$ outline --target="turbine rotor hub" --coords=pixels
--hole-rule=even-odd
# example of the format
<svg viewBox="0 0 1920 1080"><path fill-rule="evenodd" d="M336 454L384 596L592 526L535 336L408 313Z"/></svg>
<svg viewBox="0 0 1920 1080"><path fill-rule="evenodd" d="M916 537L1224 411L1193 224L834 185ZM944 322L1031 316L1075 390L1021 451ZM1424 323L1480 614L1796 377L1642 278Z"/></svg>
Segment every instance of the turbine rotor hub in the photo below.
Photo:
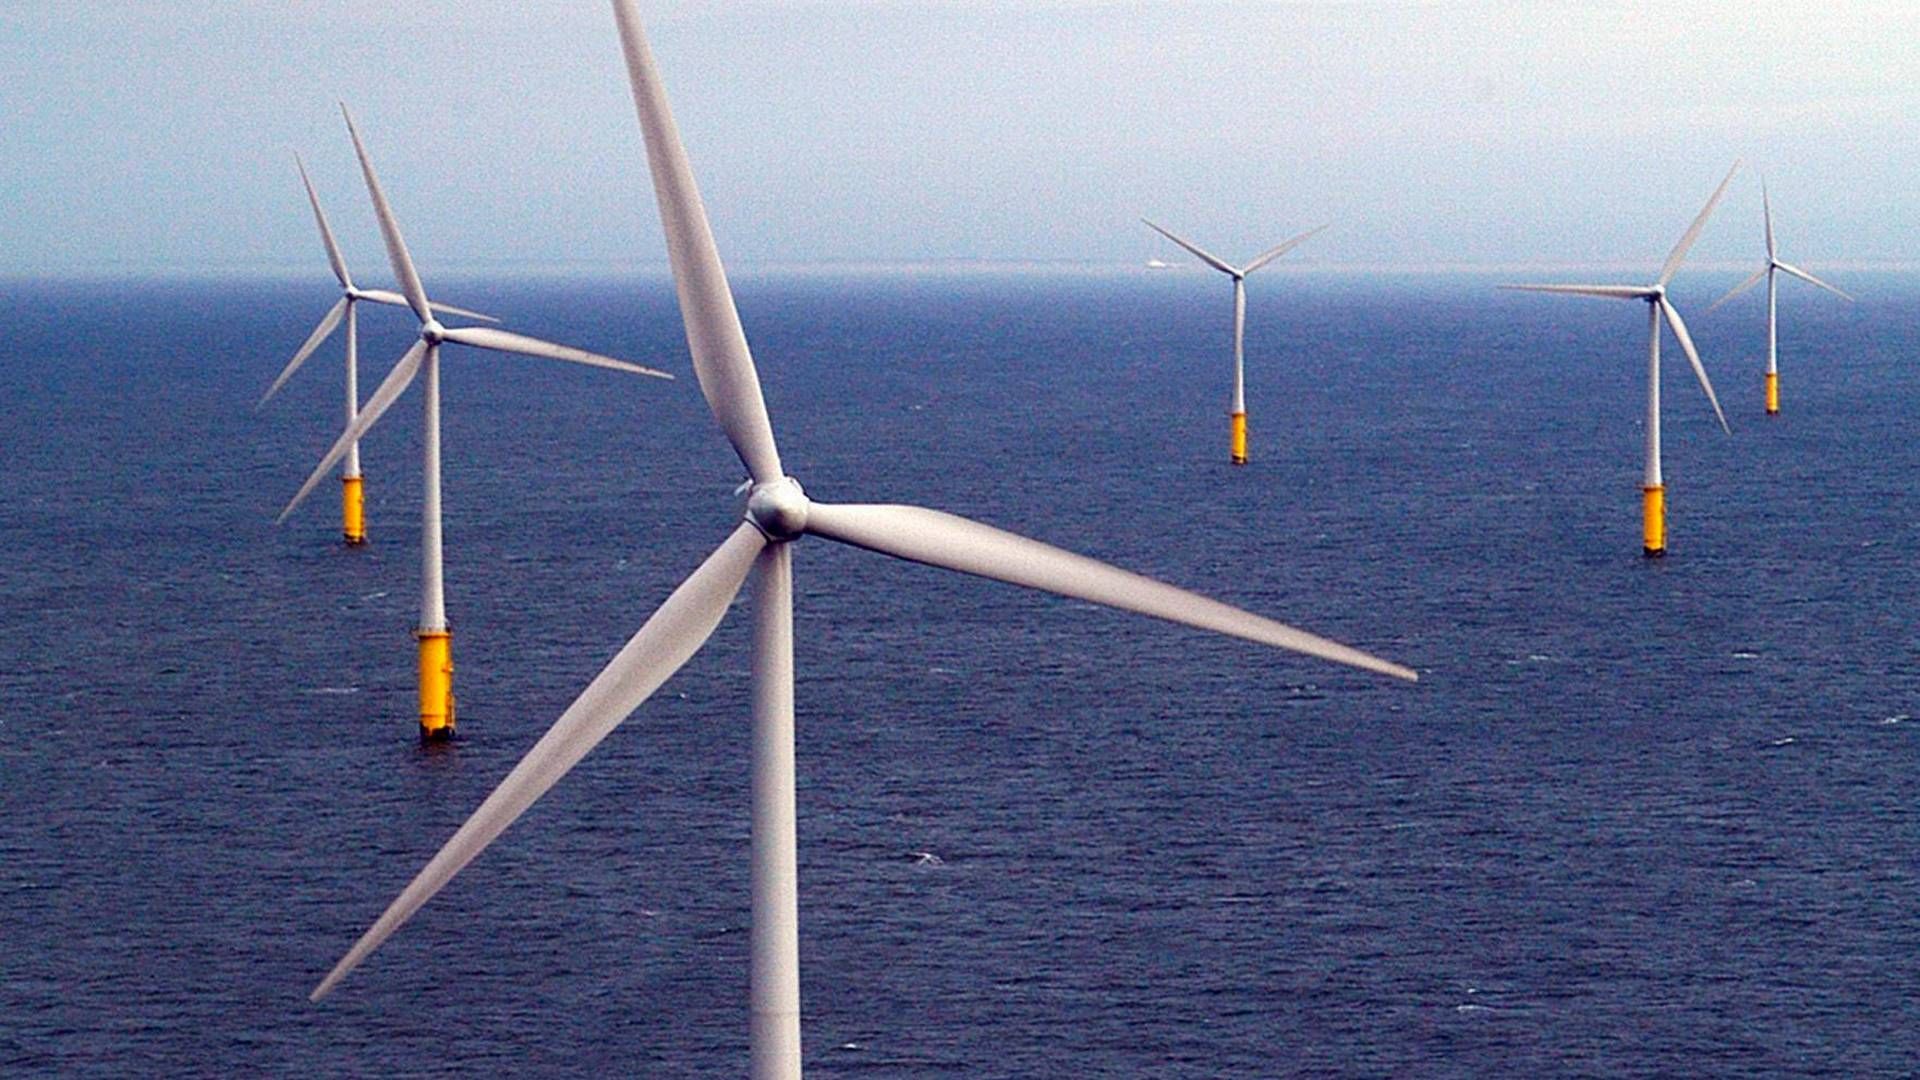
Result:
<svg viewBox="0 0 1920 1080"><path fill-rule="evenodd" d="M805 530L810 502L798 481L791 477L784 477L779 480L754 485L748 494L745 517L771 541L779 542L797 539Z"/></svg>
<svg viewBox="0 0 1920 1080"><path fill-rule="evenodd" d="M436 320L431 318L422 323L420 330L420 337L430 345L437 345L443 342L446 336L444 326Z"/></svg>

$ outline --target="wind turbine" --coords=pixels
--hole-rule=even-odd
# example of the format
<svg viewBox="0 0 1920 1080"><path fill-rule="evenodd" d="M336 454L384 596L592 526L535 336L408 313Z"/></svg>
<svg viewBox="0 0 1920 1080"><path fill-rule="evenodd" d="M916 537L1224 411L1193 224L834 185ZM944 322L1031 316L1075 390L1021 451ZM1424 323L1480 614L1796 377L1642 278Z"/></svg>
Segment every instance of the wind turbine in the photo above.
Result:
<svg viewBox="0 0 1920 1080"><path fill-rule="evenodd" d="M316 987L314 1001L326 994L683 665L710 637L750 575L754 577L750 689L752 721L750 1012L751 1076L790 1079L800 1075L791 546L804 536L815 536L907 560L1056 593L1293 650L1412 680L1411 670L1189 592L963 518L913 506L814 503L782 468L761 388L690 166L632 0L615 0L614 6L695 371L710 408L749 473L744 520L670 596Z"/></svg>
<svg viewBox="0 0 1920 1080"><path fill-rule="evenodd" d="M1232 277L1234 293L1234 332L1233 336L1234 372L1230 420L1231 424L1230 461L1237 466L1248 462L1243 350L1245 313L1245 278L1293 249L1328 226L1323 225L1279 244L1256 256L1243 267L1233 266L1152 221L1143 218L1142 222L1194 255L1209 266Z"/></svg>
<svg viewBox="0 0 1920 1080"><path fill-rule="evenodd" d="M1765 378L1765 406L1767 415L1774 416L1779 412L1777 361L1777 289L1776 270L1797 277L1851 302L1853 297L1803 270L1779 260L1766 186L1763 178L1763 211L1767 249L1767 264L1709 307L1710 312L1765 279L1767 283L1767 366Z"/></svg>
<svg viewBox="0 0 1920 1080"><path fill-rule="evenodd" d="M1643 550L1647 557L1663 556L1666 548L1664 483L1661 468L1660 435L1660 355L1661 323L1663 315L1683 349L1724 430L1731 432L1683 319L1666 295L1666 287L1693 245L1739 167L1738 160L1671 251L1656 281L1650 285L1502 285L1503 289L1572 294L1644 302L1649 306L1649 355L1647 416L1645 428L1646 457L1643 484Z"/></svg>
<svg viewBox="0 0 1920 1080"><path fill-rule="evenodd" d="M393 404L423 370L425 374L422 525L422 601L418 627L419 722L423 742L451 738L455 725L450 632L445 615L442 564L439 356L442 343L455 343L504 352L573 362L667 379L666 373L586 351L488 327L444 327L437 320L360 137L345 106L341 106L378 219L395 276L402 287L405 301L419 319L419 339L406 351L279 516L283 522L327 473Z"/></svg>
<svg viewBox="0 0 1920 1080"><path fill-rule="evenodd" d="M304 165L296 153L296 162L333 272L343 292L256 405L256 409L264 406L344 320L346 337L345 399L347 424L353 423L358 411L357 370L357 304L362 301L405 307L408 301L399 294L387 290L361 289L354 285ZM348 449L342 470L343 492L342 514L344 542L356 546L365 543L364 496L357 441ZM445 304L432 303L433 310L490 322L500 321L490 316Z"/></svg>

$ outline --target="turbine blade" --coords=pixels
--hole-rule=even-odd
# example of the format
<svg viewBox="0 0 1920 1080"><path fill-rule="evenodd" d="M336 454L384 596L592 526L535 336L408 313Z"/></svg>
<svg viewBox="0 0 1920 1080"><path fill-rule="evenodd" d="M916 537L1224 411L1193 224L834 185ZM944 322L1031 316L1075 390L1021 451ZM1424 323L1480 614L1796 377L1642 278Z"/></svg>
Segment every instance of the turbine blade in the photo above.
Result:
<svg viewBox="0 0 1920 1080"><path fill-rule="evenodd" d="M1779 262L1775 264L1783 271L1802 280L1828 291L1849 301L1855 301L1854 297L1799 268L1783 262Z"/></svg>
<svg viewBox="0 0 1920 1080"><path fill-rule="evenodd" d="M744 523L678 587L525 756L312 991L310 1001L322 998L693 656L717 627L767 541L754 526Z"/></svg>
<svg viewBox="0 0 1920 1080"><path fill-rule="evenodd" d="M688 342L696 375L710 409L755 482L772 482L784 476L758 377L695 180L653 57L631 0L615 0L614 8Z"/></svg>
<svg viewBox="0 0 1920 1080"><path fill-rule="evenodd" d="M1656 283L1665 286L1677 271L1688 251L1693 245L1739 167L1741 162L1736 161L1726 176L1668 256Z"/></svg>
<svg viewBox="0 0 1920 1080"><path fill-rule="evenodd" d="M288 380L337 327L342 320L349 301L344 296L332 306L272 384L257 404L256 409L264 405Z"/></svg>
<svg viewBox="0 0 1920 1080"><path fill-rule="evenodd" d="M496 324L502 322L499 318L475 311L440 302L430 302L429 306L433 311Z"/></svg>
<svg viewBox="0 0 1920 1080"><path fill-rule="evenodd" d="M1763 267L1713 303L1705 311L1710 313L1728 301L1750 289L1764 279L1771 268L1771 265Z"/></svg>
<svg viewBox="0 0 1920 1080"><path fill-rule="evenodd" d="M379 289L358 290L359 298L393 306L410 307L408 300L398 293ZM451 314L492 323L500 323L500 319L474 311L439 302L430 302L429 306L432 311Z"/></svg>
<svg viewBox="0 0 1920 1080"><path fill-rule="evenodd" d="M1284 255L1308 239L1330 227L1330 223L1308 231L1271 248L1257 256L1246 265L1242 275L1250 275L1276 259Z"/></svg>
<svg viewBox="0 0 1920 1080"><path fill-rule="evenodd" d="M1503 284L1495 287L1504 290L1555 293L1618 299L1646 299L1654 294L1654 290L1639 286L1532 284Z"/></svg>
<svg viewBox="0 0 1920 1080"><path fill-rule="evenodd" d="M425 340L418 340L407 351L360 410L355 419L339 437L306 481L276 520L276 524L283 522L311 492L325 475L346 453L349 448L382 416L408 387L418 372L429 348Z"/></svg>
<svg viewBox="0 0 1920 1080"><path fill-rule="evenodd" d="M806 532L907 560L1050 592L1290 650L1410 680L1418 678L1412 670L1206 597L1005 531L938 511L901 505L834 505L815 502L809 506Z"/></svg>
<svg viewBox="0 0 1920 1080"><path fill-rule="evenodd" d="M385 242L391 266L408 304L423 324L431 319L430 305L390 207L379 184L376 173L350 115L342 103L342 109Z"/></svg>
<svg viewBox="0 0 1920 1080"><path fill-rule="evenodd" d="M1767 252L1771 262L1777 262L1777 251L1770 206L1770 202L1764 176L1761 180L1763 195L1763 212Z"/></svg>
<svg viewBox="0 0 1920 1080"><path fill-rule="evenodd" d="M1215 269L1233 276L1243 276L1240 271L1189 241L1149 220L1142 218L1142 222L1194 255Z"/></svg>
<svg viewBox="0 0 1920 1080"><path fill-rule="evenodd" d="M343 288L352 289L352 283L339 248L300 157L296 154L296 163L320 231L333 273Z"/></svg>
<svg viewBox="0 0 1920 1080"><path fill-rule="evenodd" d="M489 327L460 327L445 329L444 340L491 350L566 361L666 379L674 378L667 373L587 351Z"/></svg>
<svg viewBox="0 0 1920 1080"><path fill-rule="evenodd" d="M1662 296L1659 306L1687 357L1698 380L1709 399L1724 431L1731 433L1722 409L1685 324L1674 306Z"/></svg>

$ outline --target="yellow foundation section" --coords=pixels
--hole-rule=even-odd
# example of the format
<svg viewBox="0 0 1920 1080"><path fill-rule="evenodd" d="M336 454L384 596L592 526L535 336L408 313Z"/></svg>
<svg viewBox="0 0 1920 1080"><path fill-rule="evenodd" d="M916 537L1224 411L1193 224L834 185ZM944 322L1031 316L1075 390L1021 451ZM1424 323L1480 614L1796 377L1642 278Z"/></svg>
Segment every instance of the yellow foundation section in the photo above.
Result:
<svg viewBox="0 0 1920 1080"><path fill-rule="evenodd" d="M1666 544L1664 486L1650 486L1643 488L1643 538L1645 555L1652 557L1664 555Z"/></svg>
<svg viewBox="0 0 1920 1080"><path fill-rule="evenodd" d="M1778 373L1769 371L1765 376L1766 413L1771 416L1779 413Z"/></svg>
<svg viewBox="0 0 1920 1080"><path fill-rule="evenodd" d="M452 691L453 664L451 658L451 631L415 631L418 642L419 719L422 742L446 740L453 735L455 724L455 700Z"/></svg>
<svg viewBox="0 0 1920 1080"><path fill-rule="evenodd" d="M347 545L358 545L366 543L363 484L361 476L343 477L343 534Z"/></svg>
<svg viewBox="0 0 1920 1080"><path fill-rule="evenodd" d="M1231 413L1231 462L1236 465L1243 465L1248 462L1246 413L1242 412Z"/></svg>

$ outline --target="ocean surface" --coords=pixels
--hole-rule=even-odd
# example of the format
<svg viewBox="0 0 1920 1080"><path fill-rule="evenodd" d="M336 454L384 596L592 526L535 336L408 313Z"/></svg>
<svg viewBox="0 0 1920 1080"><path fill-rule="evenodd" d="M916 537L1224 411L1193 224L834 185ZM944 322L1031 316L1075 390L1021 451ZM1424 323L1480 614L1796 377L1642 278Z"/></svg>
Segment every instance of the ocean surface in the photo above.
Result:
<svg viewBox="0 0 1920 1080"><path fill-rule="evenodd" d="M985 1077L1911 1075L1920 1052L1920 418L1920 278L1833 273L1860 303L1782 285L1782 417L1762 417L1762 300L1703 309L1739 275L1688 271L1675 286L1734 428L1724 435L1669 337L1664 390L1670 557L1641 558L1639 513L1646 317L1636 305L1494 292L1492 278L1265 276L1251 283L1247 354L1253 464L1226 464L1230 291L1211 274L958 272L737 275L735 285L787 466L817 499L913 502L964 514L1200 590L1419 668L1416 685L808 539L795 550L802 980L806 1063L813 1076ZM418 592L418 390L364 442L371 545L342 547L332 482L282 527L272 521L339 429L341 349L336 339L264 410L254 402L335 295L318 266L311 280L7 284L0 302L0 1071L3 1075L741 1075L747 1062L747 611L327 1000L307 1003L313 984L663 599L738 521L741 468L703 408L665 276L600 280L428 279L439 298L503 315L510 327L675 371L675 383L450 348L444 359L447 577L462 738L436 751L416 744L412 669ZM404 311L362 312L363 393L411 340Z"/></svg>

